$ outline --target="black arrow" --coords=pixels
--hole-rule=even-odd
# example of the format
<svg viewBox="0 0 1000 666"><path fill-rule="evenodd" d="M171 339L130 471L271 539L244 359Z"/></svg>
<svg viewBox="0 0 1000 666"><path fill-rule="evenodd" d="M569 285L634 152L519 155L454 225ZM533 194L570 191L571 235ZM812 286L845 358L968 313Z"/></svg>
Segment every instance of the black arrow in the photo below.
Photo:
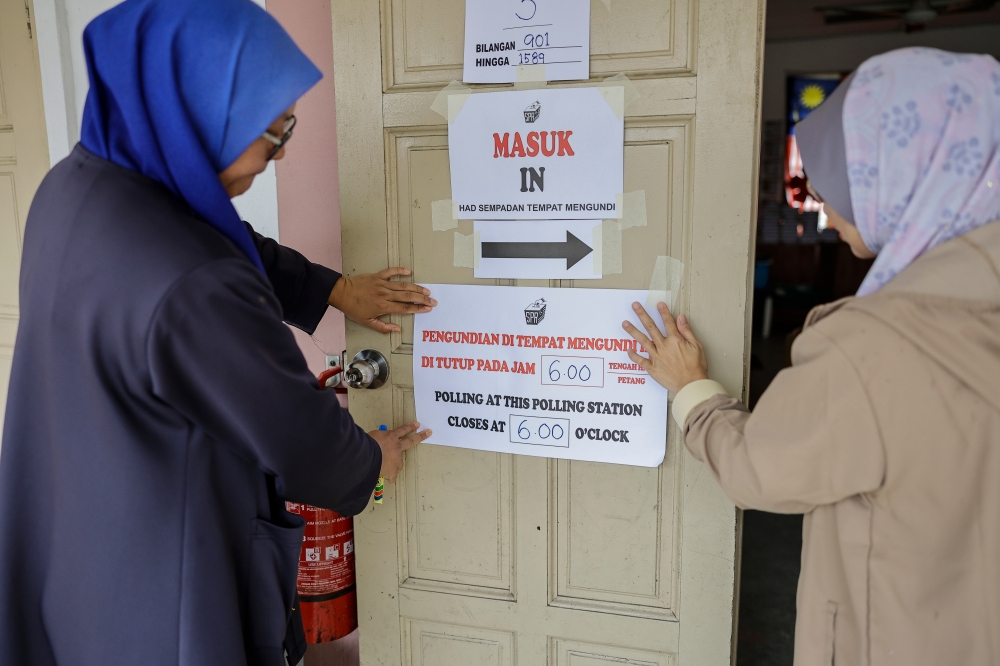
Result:
<svg viewBox="0 0 1000 666"><path fill-rule="evenodd" d="M594 250L568 231L566 231L566 242L481 242L482 258L499 258L556 259L565 258L567 271Z"/></svg>

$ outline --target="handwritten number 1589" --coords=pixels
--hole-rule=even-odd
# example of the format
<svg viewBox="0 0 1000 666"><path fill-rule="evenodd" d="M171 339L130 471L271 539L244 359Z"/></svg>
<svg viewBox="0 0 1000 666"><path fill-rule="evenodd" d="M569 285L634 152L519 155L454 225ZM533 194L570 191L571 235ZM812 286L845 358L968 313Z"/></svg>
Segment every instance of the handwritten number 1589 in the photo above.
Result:
<svg viewBox="0 0 1000 666"><path fill-rule="evenodd" d="M532 19L537 11L537 5L535 0L520 0L520 9L514 13L519 19L527 21ZM529 11L525 5L525 3L530 3L531 6L530 15L524 17L521 12L526 13Z"/></svg>

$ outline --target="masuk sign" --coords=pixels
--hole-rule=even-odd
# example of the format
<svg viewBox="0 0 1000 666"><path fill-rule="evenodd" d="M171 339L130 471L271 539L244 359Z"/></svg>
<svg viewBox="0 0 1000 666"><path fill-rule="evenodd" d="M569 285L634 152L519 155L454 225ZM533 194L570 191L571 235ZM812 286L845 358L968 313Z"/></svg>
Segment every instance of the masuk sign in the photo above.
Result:
<svg viewBox="0 0 1000 666"><path fill-rule="evenodd" d="M568 219L616 219L616 195L623 191L623 119L617 111L623 107L624 91L621 87L595 88L543 89L450 96L449 101L449 147L453 201L457 202L459 219L490 220Z"/></svg>

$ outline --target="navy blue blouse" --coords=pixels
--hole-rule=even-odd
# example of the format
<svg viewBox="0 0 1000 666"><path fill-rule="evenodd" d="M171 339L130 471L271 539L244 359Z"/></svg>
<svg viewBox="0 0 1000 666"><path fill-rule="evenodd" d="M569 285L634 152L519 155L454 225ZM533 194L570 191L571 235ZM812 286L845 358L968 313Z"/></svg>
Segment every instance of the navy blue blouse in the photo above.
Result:
<svg viewBox="0 0 1000 666"><path fill-rule="evenodd" d="M323 315L337 274L255 234L267 278L240 251L158 183L77 148L43 180L28 215L22 261L19 323L0 460L0 664L59 666L157 665L214 666L283 665L282 646L293 597L303 522L283 509L284 498L355 515L366 506L382 463L379 447L339 405L333 392L320 390L284 321L311 332Z"/></svg>

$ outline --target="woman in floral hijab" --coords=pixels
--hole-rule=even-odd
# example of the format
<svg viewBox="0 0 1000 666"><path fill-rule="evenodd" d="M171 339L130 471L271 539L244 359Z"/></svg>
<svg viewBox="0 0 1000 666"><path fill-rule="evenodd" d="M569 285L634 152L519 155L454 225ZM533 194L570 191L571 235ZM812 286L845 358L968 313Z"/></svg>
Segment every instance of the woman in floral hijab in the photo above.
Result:
<svg viewBox="0 0 1000 666"><path fill-rule="evenodd" d="M736 506L805 515L795 643L795 665L886 664L1000 664L1000 144L1000 65L991 57L912 48L890 52L867 60L826 102L795 129L811 190L825 203L830 220L855 254L876 259L856 296L814 309L792 349L793 366L780 372L751 413L719 383L709 380L706 355L683 314L675 321L663 303L658 305L666 335L636 302L645 334L626 322L623 326L649 351L649 357L629 354L674 395L672 410L690 454L707 467Z"/></svg>

